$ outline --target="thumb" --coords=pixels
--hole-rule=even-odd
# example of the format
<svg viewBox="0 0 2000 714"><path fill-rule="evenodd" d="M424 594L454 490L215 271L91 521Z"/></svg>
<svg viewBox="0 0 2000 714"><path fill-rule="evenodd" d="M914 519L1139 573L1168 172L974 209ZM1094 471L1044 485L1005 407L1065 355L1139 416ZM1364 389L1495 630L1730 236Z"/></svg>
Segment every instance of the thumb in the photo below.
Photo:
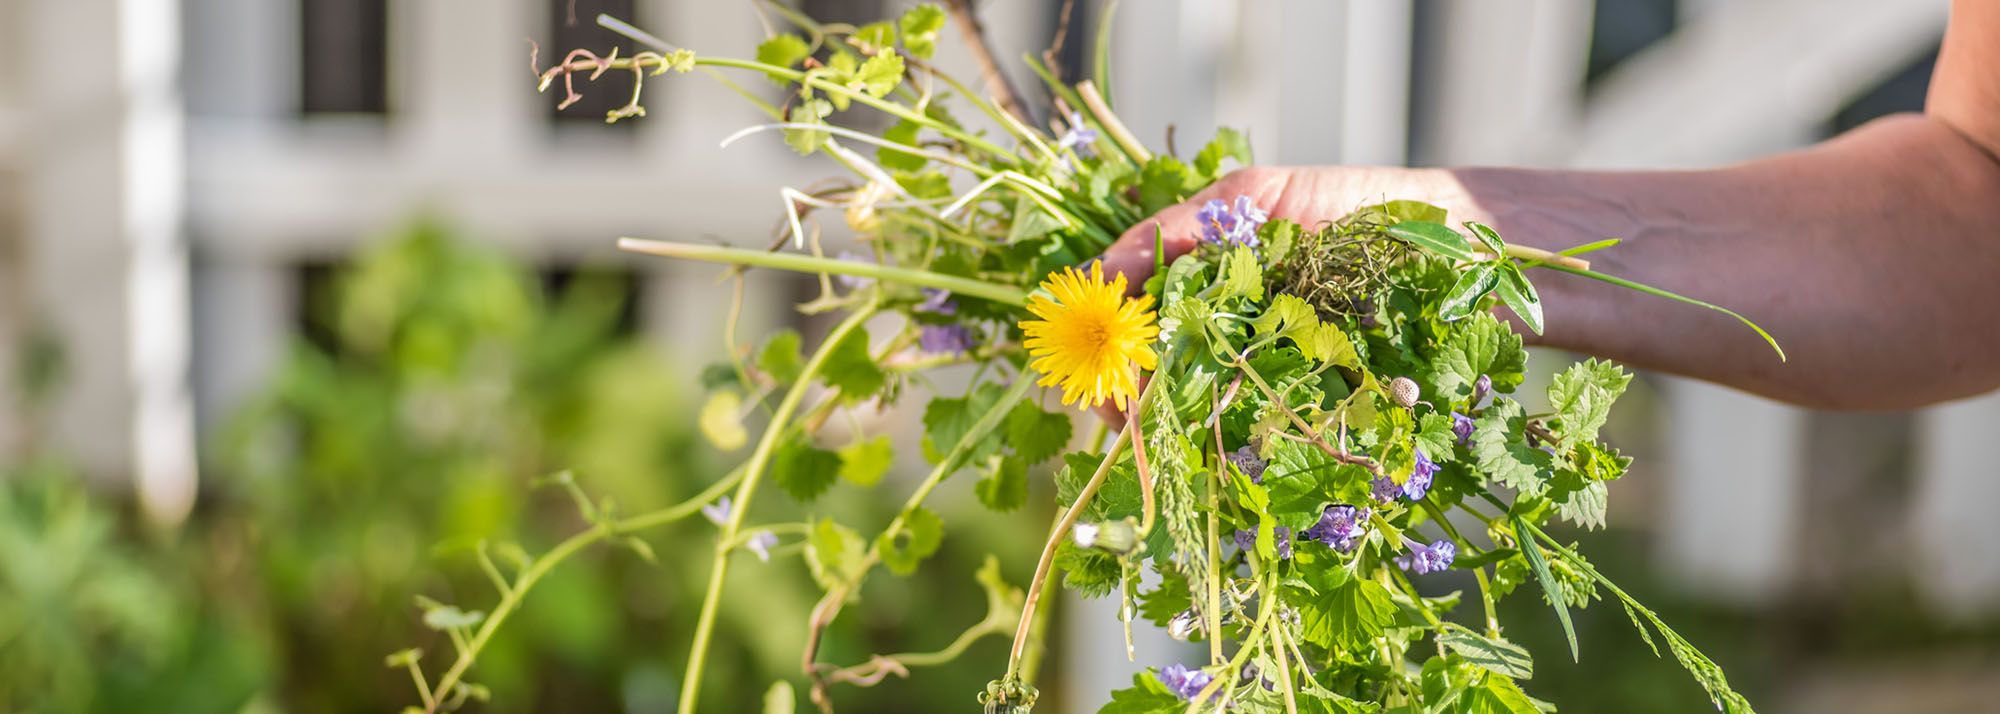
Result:
<svg viewBox="0 0 2000 714"><path fill-rule="evenodd" d="M1152 275L1155 263L1156 235L1161 253L1160 262L1169 263L1193 249L1200 231L1196 215L1205 196L1197 197L1166 208L1126 230L1115 243L1101 256L1107 272L1126 276L1129 291L1140 292L1145 281Z"/></svg>

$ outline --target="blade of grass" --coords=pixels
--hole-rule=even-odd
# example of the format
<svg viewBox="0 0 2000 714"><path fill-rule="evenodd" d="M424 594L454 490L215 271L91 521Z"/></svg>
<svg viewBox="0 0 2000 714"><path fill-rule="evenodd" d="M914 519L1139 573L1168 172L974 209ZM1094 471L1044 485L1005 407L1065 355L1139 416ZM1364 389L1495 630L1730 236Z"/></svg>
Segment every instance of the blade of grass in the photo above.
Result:
<svg viewBox="0 0 2000 714"><path fill-rule="evenodd" d="M1519 544L1544 591L1554 608L1565 633L1574 661L1580 661L1580 650L1565 598L1548 567L1539 545L1525 522L1517 517L1512 519Z"/></svg>
<svg viewBox="0 0 2000 714"><path fill-rule="evenodd" d="M1648 294L1712 310L1730 316L1756 332L1776 353L1782 362L1786 360L1786 355L1777 341L1763 328L1737 312L1711 303L1684 296L1644 284L1594 271L1577 269L1555 264L1546 264L1541 267L1562 272L1574 274Z"/></svg>

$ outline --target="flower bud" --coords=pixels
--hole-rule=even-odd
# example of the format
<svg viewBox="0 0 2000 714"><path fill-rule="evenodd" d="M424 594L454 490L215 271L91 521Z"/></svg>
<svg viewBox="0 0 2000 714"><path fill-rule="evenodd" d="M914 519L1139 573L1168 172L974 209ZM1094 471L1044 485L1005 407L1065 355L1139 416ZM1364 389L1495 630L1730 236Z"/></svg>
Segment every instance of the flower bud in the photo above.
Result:
<svg viewBox="0 0 2000 714"><path fill-rule="evenodd" d="M1128 518L1124 520L1099 523L1078 523L1072 530L1072 537L1077 546L1087 548L1095 548L1121 555L1131 554L1138 544L1136 528Z"/></svg>
<svg viewBox="0 0 2000 714"><path fill-rule="evenodd" d="M1191 608L1174 615L1167 624L1168 634L1177 641L1186 641L1196 632L1202 630L1202 623L1198 612Z"/></svg>
<svg viewBox="0 0 2000 714"><path fill-rule="evenodd" d="M1407 409L1415 406L1420 398L1420 389L1414 381L1406 377L1396 377L1389 383L1389 390L1394 401L1400 406Z"/></svg>
<svg viewBox="0 0 2000 714"><path fill-rule="evenodd" d="M1470 402L1470 406L1475 409L1479 407L1482 401L1490 394L1492 387L1492 379L1487 375L1483 374L1478 377L1473 386L1473 392Z"/></svg>

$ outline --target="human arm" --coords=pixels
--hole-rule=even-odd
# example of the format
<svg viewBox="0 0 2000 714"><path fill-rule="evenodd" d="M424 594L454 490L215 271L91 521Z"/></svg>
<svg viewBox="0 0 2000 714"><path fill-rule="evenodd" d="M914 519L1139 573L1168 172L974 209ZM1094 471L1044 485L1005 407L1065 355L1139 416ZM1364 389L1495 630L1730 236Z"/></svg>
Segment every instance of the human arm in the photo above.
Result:
<svg viewBox="0 0 2000 714"><path fill-rule="evenodd" d="M1426 200L1448 208L1454 221L1477 220L1491 224L1512 241L1554 250L1616 236L1623 244L1590 257L1598 270L1737 309L1763 325L1785 346L1791 361L1782 363L1758 337L1725 316L1577 277L1543 271L1533 276L1544 300L1547 330L1538 342L1716 382L1797 404L1826 408L1881 409L1912 407L1984 392L2000 386L2000 159L2000 8L2000 2L1958 1L1924 114L1888 117L1811 148L1734 166L1696 171L1603 172L1504 168L1426 169L1320 167L1245 169L1156 217L1171 254L1192 247L1194 208L1209 198L1247 195L1274 215L1310 224L1389 197ZM1150 266L1153 220L1130 230L1106 255L1107 266L1141 274Z"/></svg>

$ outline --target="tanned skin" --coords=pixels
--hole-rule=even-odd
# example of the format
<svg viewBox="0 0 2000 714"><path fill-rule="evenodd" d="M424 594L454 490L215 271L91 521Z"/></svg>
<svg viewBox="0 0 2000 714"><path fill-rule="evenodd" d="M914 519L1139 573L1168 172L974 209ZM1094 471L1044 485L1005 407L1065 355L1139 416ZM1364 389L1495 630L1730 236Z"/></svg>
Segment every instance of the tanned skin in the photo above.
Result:
<svg viewBox="0 0 2000 714"><path fill-rule="evenodd" d="M1724 315L1574 276L1539 270L1533 276L1544 303L1547 331L1536 343L1614 359L1639 367L1694 377L1807 407L1873 410L1913 408L2000 388L2000 113L2000 0L1956 0L1923 113L1885 117L1813 147L1732 166L1690 171L1581 171L1516 168L1407 169L1330 166L1245 168L1131 229L1103 256L1107 266L1140 283L1151 272L1156 224L1169 260L1191 249L1199 230L1192 216L1207 199L1248 195L1275 217L1312 225L1382 198L1418 198L1446 207L1454 220L1487 222L1513 242L1558 250L1614 236L1625 242L1589 257L1596 269L1735 309L1766 327L1791 359L1783 363L1755 334Z"/></svg>

